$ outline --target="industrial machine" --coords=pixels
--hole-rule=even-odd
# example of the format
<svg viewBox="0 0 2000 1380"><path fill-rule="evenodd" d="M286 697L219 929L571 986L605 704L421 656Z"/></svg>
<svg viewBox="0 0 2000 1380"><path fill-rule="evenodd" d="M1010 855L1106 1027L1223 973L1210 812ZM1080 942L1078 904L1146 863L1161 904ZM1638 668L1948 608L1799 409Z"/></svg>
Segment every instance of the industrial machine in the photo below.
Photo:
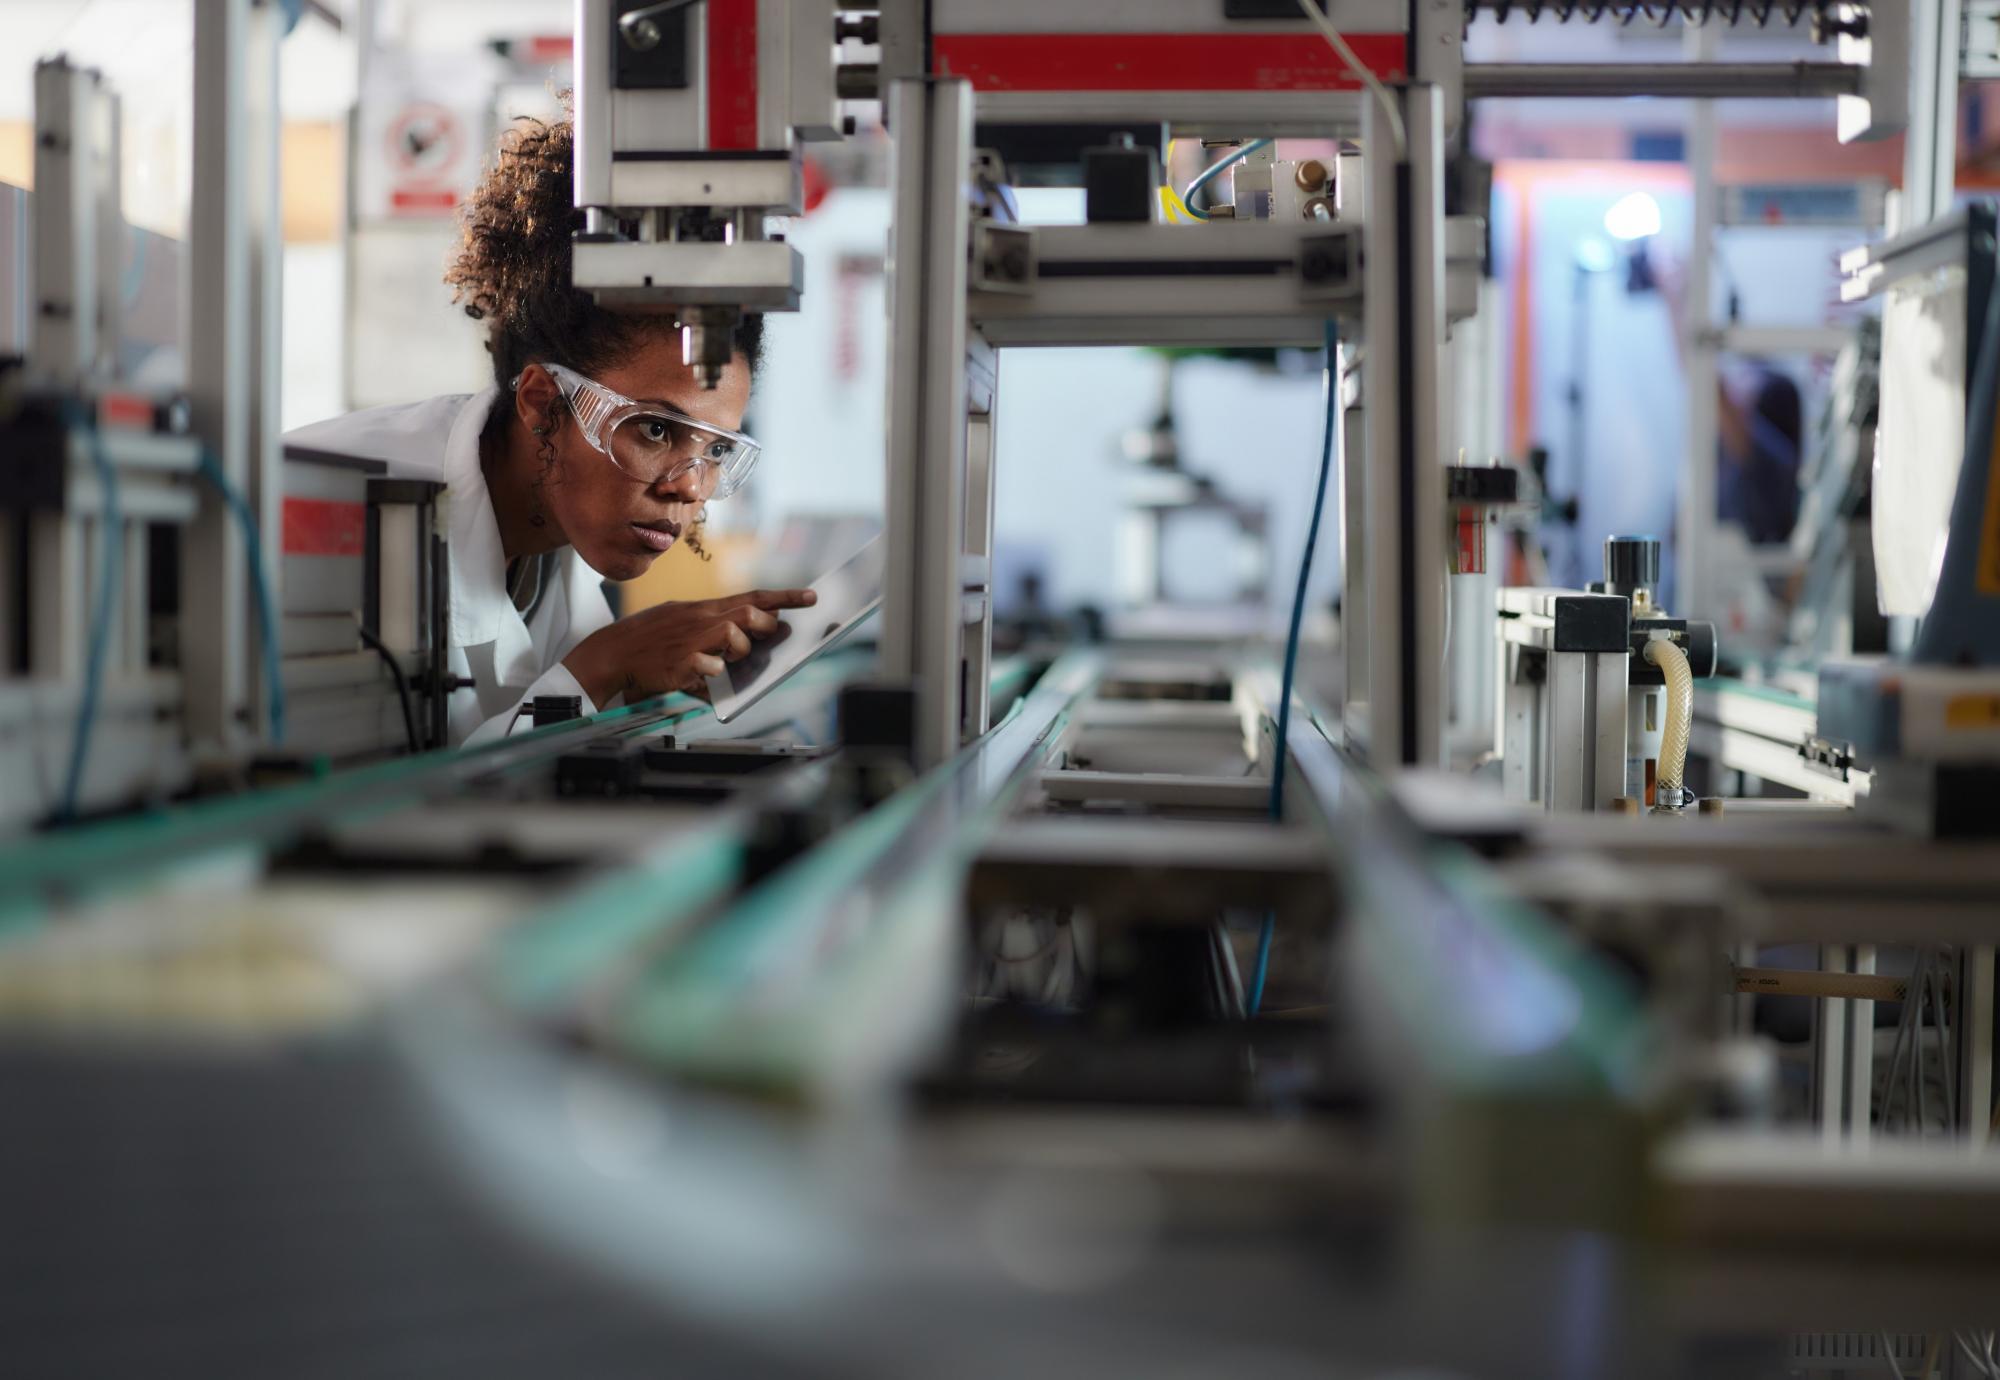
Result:
<svg viewBox="0 0 2000 1380"><path fill-rule="evenodd" d="M0 801L0 822L10 829L159 804L221 781L242 782L261 769L364 758L394 747L417 753L444 743L447 554L435 515L439 486L388 479L347 457L276 453L276 376L252 301L274 293L267 262L251 275L248 206L227 162L201 183L220 222L190 265L189 316L195 366L185 388L142 387L126 377L120 351L129 234L120 209L120 104L100 76L56 58L37 66L32 271L16 288L35 303L28 352L0 372L0 430L11 477L2 487L0 630L8 658L0 689L0 761L12 786ZM207 113L246 124L239 108ZM227 107L227 84L207 97Z"/></svg>
<svg viewBox="0 0 2000 1380"><path fill-rule="evenodd" d="M1692 726L1694 679L1711 677L1716 669L1716 634L1712 623L1671 618L1651 600L1660 579L1660 542L1650 537L1611 537L1604 544L1605 579L1582 592L1510 586L1499 593L1501 657L1496 734L1509 797L1553 810L1596 810L1628 807L1680 811L1695 804L1684 777Z"/></svg>
<svg viewBox="0 0 2000 1380"><path fill-rule="evenodd" d="M1474 19L1628 20L1641 6L1286 0L880 0L579 0L575 281L607 305L677 320L688 366L713 379L740 315L798 306L803 261L770 219L800 207L802 146L842 136L842 99L880 98L893 148L885 600L874 649L846 642L728 723L679 696L591 715L538 704L533 727L481 747L34 837L0 856L0 1097L56 1155L1 1178L0 1219L80 1226L75 1255L116 1252L121 1212L149 1214L117 1279L171 1276L203 1229L199 1195L159 1192L157 1143L242 1190L221 1276L283 1292L287 1308L214 1311L199 1338L142 1318L113 1339L34 1313L18 1344L91 1362L150 1348L277 1372L309 1346L329 1366L423 1336L489 1373L624 1367L673 1340L719 1370L1099 1373L1110 1354L1136 1368L1283 1374L1418 1364L1483 1375L1990 1374L2000 1168L1990 1152L2000 851L1992 836L1996 372L1991 214L1944 216L1936 172L1944 5L1674 5L1697 52L1729 24L1796 25L1830 62L1479 66L1460 55ZM1614 536L1592 589L1489 589L1485 533L1519 492L1509 469L1451 455L1452 332L1476 321L1485 211L1458 139L1471 100L1582 95L1834 97L1844 139L1910 131L1912 231L1857 256L1855 280L1885 293L1876 530L1905 458L1943 434L1962 454L1909 531L1947 534L1892 666L1822 671L1817 700L1717 671L1699 587L1660 608L1658 541ZM994 656L991 594L997 352L1044 346L1132 344L1323 349L1326 448L1312 522L1343 562L1343 703L1294 684L1305 580L1281 655L1216 645L1072 647L1043 660ZM361 560L280 585L288 653L362 657L326 624L362 590L393 696L441 638L423 495L270 446L239 370L194 400L192 429L267 518L283 497L367 508ZM110 427L69 422L63 541L105 522ZM1085 186L1084 224L1026 224L1013 191L1021 169L1055 161ZM250 0L200 0L197 40L237 77L257 27ZM1471 684L1496 697L1492 761L1451 771L1446 728ZM403 1242L465 1289L420 1318ZM1197 188L1161 191L1177 143L1207 145ZM299 1212L286 1165L362 1167L309 1181L327 1212ZM1281 159L1278 137L1337 140L1338 157ZM144 445L200 463L174 427L149 420ZM305 1281L284 1271L292 1255L334 1263ZM190 691L179 742L209 722ZM45 1289L100 1283L59 1269Z"/></svg>

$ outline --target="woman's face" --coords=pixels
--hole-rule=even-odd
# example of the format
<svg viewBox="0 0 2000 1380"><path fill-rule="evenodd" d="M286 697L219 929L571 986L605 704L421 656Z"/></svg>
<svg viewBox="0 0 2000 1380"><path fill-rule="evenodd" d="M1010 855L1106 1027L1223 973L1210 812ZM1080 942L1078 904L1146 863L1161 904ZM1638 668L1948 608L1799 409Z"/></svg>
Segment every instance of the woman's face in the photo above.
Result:
<svg viewBox="0 0 2000 1380"><path fill-rule="evenodd" d="M531 495L534 507L596 572L608 579L623 581L638 577L694 526L718 476L710 466L695 466L674 479L647 485L630 477L585 439L561 402L560 390L545 370L529 368L515 394L519 419L526 428L548 427L553 412L556 425L547 437L529 436L540 452ZM636 401L659 403L702 422L730 431L740 431L750 392L749 368L740 353L724 372L717 387L706 391L683 363L677 334L649 335L619 363L585 373L602 385Z"/></svg>

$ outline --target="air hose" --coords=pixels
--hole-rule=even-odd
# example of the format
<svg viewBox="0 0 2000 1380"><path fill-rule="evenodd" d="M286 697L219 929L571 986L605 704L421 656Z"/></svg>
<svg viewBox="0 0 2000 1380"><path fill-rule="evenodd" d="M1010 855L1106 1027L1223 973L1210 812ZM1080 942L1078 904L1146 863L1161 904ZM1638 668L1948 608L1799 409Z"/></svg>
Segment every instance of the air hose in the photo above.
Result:
<svg viewBox="0 0 2000 1380"><path fill-rule="evenodd" d="M1681 799L1692 724L1693 676L1688 657L1683 649L1668 638L1655 637L1646 643L1644 655L1647 662L1659 668L1664 675L1667 691L1666 720L1658 762L1657 785L1662 804L1678 805Z"/></svg>

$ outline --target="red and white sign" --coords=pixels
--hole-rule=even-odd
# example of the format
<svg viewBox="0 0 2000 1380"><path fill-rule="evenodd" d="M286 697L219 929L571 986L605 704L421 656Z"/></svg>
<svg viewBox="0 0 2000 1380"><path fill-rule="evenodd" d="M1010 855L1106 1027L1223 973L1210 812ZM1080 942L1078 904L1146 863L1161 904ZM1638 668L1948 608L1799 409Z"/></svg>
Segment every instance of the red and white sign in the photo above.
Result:
<svg viewBox="0 0 2000 1380"><path fill-rule="evenodd" d="M491 114L485 105L459 101L386 83L362 102L356 142L356 212L360 221L449 217L475 184L488 137Z"/></svg>
<svg viewBox="0 0 2000 1380"><path fill-rule="evenodd" d="M420 102L405 106L390 123L385 135L385 154L392 172L391 207L399 211L451 210L461 192L454 179L462 167L467 136L457 116L450 109L434 103Z"/></svg>

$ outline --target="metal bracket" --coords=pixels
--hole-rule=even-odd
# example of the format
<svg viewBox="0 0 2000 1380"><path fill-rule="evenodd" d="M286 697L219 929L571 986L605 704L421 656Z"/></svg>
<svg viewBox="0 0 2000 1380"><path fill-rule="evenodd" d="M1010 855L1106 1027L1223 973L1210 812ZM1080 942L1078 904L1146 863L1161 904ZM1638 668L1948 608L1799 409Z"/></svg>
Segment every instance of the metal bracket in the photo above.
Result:
<svg viewBox="0 0 2000 1380"><path fill-rule="evenodd" d="M1028 295L1034 291L1037 267L1034 231L983 222L974 226L971 265L972 290Z"/></svg>
<svg viewBox="0 0 2000 1380"><path fill-rule="evenodd" d="M1301 298L1307 300L1349 299L1359 295L1362 285L1363 253L1361 235L1352 229L1342 229L1303 240L1300 245L1298 264Z"/></svg>
<svg viewBox="0 0 2000 1380"><path fill-rule="evenodd" d="M1850 781L1850 773L1856 762L1852 744L1809 734L1798 746L1798 755L1807 766L1838 781L1845 782Z"/></svg>

